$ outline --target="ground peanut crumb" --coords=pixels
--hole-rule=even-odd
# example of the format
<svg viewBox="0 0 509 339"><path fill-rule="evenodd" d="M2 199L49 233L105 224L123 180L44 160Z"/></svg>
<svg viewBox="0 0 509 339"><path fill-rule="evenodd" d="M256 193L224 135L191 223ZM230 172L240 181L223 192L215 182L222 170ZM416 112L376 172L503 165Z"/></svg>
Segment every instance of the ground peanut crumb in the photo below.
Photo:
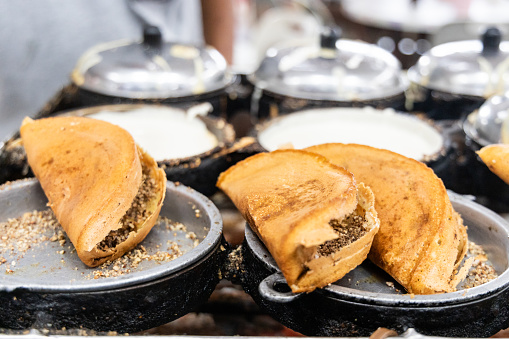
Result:
<svg viewBox="0 0 509 339"><path fill-rule="evenodd" d="M8 263L6 257L21 259L27 252L31 248L51 239L58 240L62 232L61 227L50 208L43 211L36 211L24 213L21 217L8 219L6 222L0 222L0 234L2 234L0 245L0 265L5 265L7 273L12 273L15 265L14 261ZM50 236L43 235L54 233Z"/></svg>
<svg viewBox="0 0 509 339"><path fill-rule="evenodd" d="M329 255L350 244L357 240L367 233L367 229L365 227L365 218L359 215L352 213L340 221L335 219L330 221L329 224L333 227L334 231L338 234L338 238L334 240L328 241L318 247L318 254L324 256Z"/></svg>
<svg viewBox="0 0 509 339"><path fill-rule="evenodd" d="M137 268L142 262L147 261L169 262L183 255L184 253L177 242L168 240L166 242L166 250L159 250L153 254L149 254L145 247L141 244L136 248L123 256L113 261L109 261L100 266L89 275L88 278L99 279L99 278L114 277L120 276L131 272ZM185 238L194 240L193 245L195 248L200 242L197 236L194 232L187 232L187 227L183 224L178 222L174 222L168 218L159 215L158 221L159 227L165 227L166 230L170 232L185 232ZM156 248L163 248L159 244Z"/></svg>
<svg viewBox="0 0 509 339"><path fill-rule="evenodd" d="M115 248L119 244L125 241L132 232L136 232L138 228L151 214L147 208L147 204L155 197L157 185L155 179L150 176L150 169L142 163L142 182L138 191L129 209L119 222L122 226L118 229L112 231L97 246L98 249L105 251L111 248Z"/></svg>
<svg viewBox="0 0 509 339"><path fill-rule="evenodd" d="M157 251L155 254L149 255L147 251L144 247L137 248L127 253L123 256L113 261L109 261L100 266L89 275L88 278L99 279L99 278L114 277L120 276L131 272L138 267L141 262L149 260L153 260L161 262L166 262L174 260L183 254L177 246L173 248L168 248L168 252Z"/></svg>
<svg viewBox="0 0 509 339"><path fill-rule="evenodd" d="M63 248L67 240L65 233L52 211L49 207L47 210L28 212L17 218L12 218L0 223L0 265L6 274L14 273L19 260L32 248L43 245L47 242L58 243ZM93 271L87 278L96 279L106 277L117 276L132 272L144 261L151 260L162 262L168 262L177 258L184 254L177 242L169 241L165 244L157 244L154 248L157 252L149 255L147 249L141 244L133 250L112 263L108 262ZM160 216L158 220L159 227L163 227L169 232L185 232L185 238L192 240L192 246L196 247L200 242L195 232L188 232L185 225ZM72 245L67 248L55 251L55 255L62 255L76 252ZM63 257L60 262L65 263ZM75 266L74 271L79 269Z"/></svg>
<svg viewBox="0 0 509 339"><path fill-rule="evenodd" d="M467 255L474 257L474 261L470 270L466 278L464 286L465 289L475 287L481 285L490 281L498 277L498 275L495 270L493 266L488 262L488 258L483 248L473 242L469 241L468 246L468 250Z"/></svg>

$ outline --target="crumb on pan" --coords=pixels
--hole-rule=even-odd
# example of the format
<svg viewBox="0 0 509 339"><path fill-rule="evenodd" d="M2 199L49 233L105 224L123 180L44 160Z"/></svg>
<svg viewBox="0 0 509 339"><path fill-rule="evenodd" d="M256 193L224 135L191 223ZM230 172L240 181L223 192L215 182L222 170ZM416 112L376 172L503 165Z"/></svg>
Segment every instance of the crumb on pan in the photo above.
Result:
<svg viewBox="0 0 509 339"><path fill-rule="evenodd" d="M64 248L67 238L63 229L50 208L42 211L27 212L20 217L9 219L5 222L0 222L0 267L5 267L5 273L13 273L18 261L31 249L49 242L57 243ZM153 260L161 262L168 262L181 256L183 252L178 243L169 239L165 244L156 246L157 252L149 254L146 248L141 244L130 252L115 261L106 263L93 271L88 278L96 278L118 276L131 272L143 261ZM191 246L195 247L201 242L193 231L188 232L186 225L171 220L165 217L159 216L158 224L168 232L185 233L185 238L193 242ZM74 250L67 251L63 249L55 251L55 255L62 255L68 253L74 253ZM75 266L74 270L79 269Z"/></svg>
<svg viewBox="0 0 509 339"><path fill-rule="evenodd" d="M478 286L488 282L498 277L498 275L493 266L489 263L487 255L482 247L483 246L478 245L471 241L468 241L468 250L467 255L474 257L474 260L471 268L465 280L464 288L466 289Z"/></svg>
<svg viewBox="0 0 509 339"><path fill-rule="evenodd" d="M166 242L167 250L159 250L153 254L149 254L144 246L140 244L134 249L127 253L123 256L113 261L107 261L92 272L88 277L95 279L120 276L129 273L135 269L144 261L148 261L169 262L183 255L183 253L178 243L174 241L169 240ZM176 232L185 232L185 238L193 240L193 247L196 247L200 242L195 233L191 231L187 232L187 228L183 223L173 221L167 217L159 216L157 223L165 227L167 231Z"/></svg>
<svg viewBox="0 0 509 339"><path fill-rule="evenodd" d="M471 241L468 241L468 245L466 259L473 258L473 262L466 277L458 287L458 290L464 290L478 286L479 286L497 278L498 274L492 264L489 262L488 257L482 246L478 245ZM386 285L394 289L395 285L393 281L387 281ZM457 270L453 273L457 275ZM400 292L396 289L397 292Z"/></svg>
<svg viewBox="0 0 509 339"><path fill-rule="evenodd" d="M65 243L65 237L60 225L50 208L43 211L36 211L28 212L17 218L11 218L4 222L0 222L0 265L5 265L6 272L11 272L16 265L16 261L10 259L14 258L18 260L22 259L29 249L47 241L59 242L62 247ZM46 235L53 233L52 237ZM8 256L9 260L6 259Z"/></svg>

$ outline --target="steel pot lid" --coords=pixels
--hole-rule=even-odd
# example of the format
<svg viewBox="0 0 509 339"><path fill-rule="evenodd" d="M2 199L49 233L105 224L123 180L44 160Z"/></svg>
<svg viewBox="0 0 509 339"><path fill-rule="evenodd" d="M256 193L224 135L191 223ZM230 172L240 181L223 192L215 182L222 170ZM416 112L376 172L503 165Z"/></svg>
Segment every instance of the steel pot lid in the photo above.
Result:
<svg viewBox="0 0 509 339"><path fill-rule="evenodd" d="M282 95L298 98L313 100L349 101L362 101L389 97L402 93L407 87L407 82L401 71L401 63L390 53L372 44L345 39L339 39L339 29L325 29L320 38L320 44L286 47L279 49L272 48L268 50L259 67L249 78L258 88Z"/></svg>
<svg viewBox="0 0 509 339"><path fill-rule="evenodd" d="M430 89L456 94L488 98L493 95L502 93L509 89L509 84L506 80L509 76L509 41L501 41L501 31L495 27L491 27L484 32L479 40L471 40L450 42L435 46L420 57L417 63L408 70L408 78L412 82Z"/></svg>
<svg viewBox="0 0 509 339"><path fill-rule="evenodd" d="M469 114L463 124L463 128L466 135L480 145L483 146L502 142L502 128L505 121L509 119L509 92L504 95L497 95L490 98L477 110Z"/></svg>
<svg viewBox="0 0 509 339"><path fill-rule="evenodd" d="M142 42L123 41L116 41L94 46L79 59L71 75L72 81L81 88L105 95L136 99L158 99L194 96L222 89L231 83L233 78L227 69L227 63L223 56L215 49L209 46L203 47L179 43L164 42L158 28L152 26L145 29Z"/></svg>

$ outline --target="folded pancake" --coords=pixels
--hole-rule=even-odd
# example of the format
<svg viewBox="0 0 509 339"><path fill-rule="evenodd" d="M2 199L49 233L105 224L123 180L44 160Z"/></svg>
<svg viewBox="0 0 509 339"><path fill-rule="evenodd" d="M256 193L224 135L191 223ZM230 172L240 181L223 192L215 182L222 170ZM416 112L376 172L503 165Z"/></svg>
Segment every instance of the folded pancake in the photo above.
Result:
<svg viewBox="0 0 509 339"><path fill-rule="evenodd" d="M281 270L293 292L310 292L317 288L323 287L339 279L366 259L374 236L378 230L378 221L374 207L374 197L371 191L362 184L357 185L353 175L344 169L331 163L324 157L300 150L280 150L269 153L261 153L250 157L236 164L220 175L216 185L227 194L272 255Z"/></svg>
<svg viewBox="0 0 509 339"><path fill-rule="evenodd" d="M461 218L453 209L442 181L437 177L431 169L422 163L390 151L361 145L349 144L322 144L305 149L325 156L332 162L352 172L357 180L361 181L371 188L375 196L375 206L380 222L380 229L375 237L368 258L388 273L410 293L419 294L429 294L454 291L465 273L465 268L460 274L454 275L467 251L467 234Z"/></svg>
<svg viewBox="0 0 509 339"><path fill-rule="evenodd" d="M93 267L117 258L133 248L145 238L157 220L165 194L166 178L165 173L148 154L138 147L129 133L118 126L98 120L81 117L56 117L36 120L25 118L20 130L29 165L38 179L49 201L49 205L75 247L79 258L87 265Z"/></svg>
<svg viewBox="0 0 509 339"><path fill-rule="evenodd" d="M509 144L493 144L484 147L480 149L477 153L482 160L490 170L503 180L505 183L509 184Z"/></svg>

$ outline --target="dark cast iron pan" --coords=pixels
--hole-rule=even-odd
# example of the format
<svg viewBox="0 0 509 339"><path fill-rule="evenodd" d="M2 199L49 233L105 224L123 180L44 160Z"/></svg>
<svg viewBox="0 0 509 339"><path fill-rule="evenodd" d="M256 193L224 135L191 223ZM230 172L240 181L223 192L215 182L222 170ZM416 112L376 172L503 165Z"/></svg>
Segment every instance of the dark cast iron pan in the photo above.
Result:
<svg viewBox="0 0 509 339"><path fill-rule="evenodd" d="M159 166L164 168L168 181L179 182L192 188L207 196L214 194L217 190L215 184L220 173L239 161L252 154L249 148L250 143L242 139L237 140L232 126L223 119L215 116L198 116L205 124L207 128L218 140L218 146L206 152L185 158L169 159L158 161ZM0 184L6 182L33 176L26 160L26 155L19 136L19 131L2 145L0 142ZM152 105L120 104L116 105L96 106L67 111L62 111L43 116L71 115L82 116L106 110L119 113L144 107L166 107L162 105ZM167 133L172 133L170 125ZM176 110L180 108L170 107Z"/></svg>
<svg viewBox="0 0 509 339"><path fill-rule="evenodd" d="M407 97L409 104L411 101L411 111L424 112L430 119L439 120L462 120L467 114L480 107L486 100L486 98L477 96L462 94L458 94L432 89L416 84L412 84L409 91L407 93Z"/></svg>
<svg viewBox="0 0 509 339"><path fill-rule="evenodd" d="M16 262L12 273L6 273L5 264L0 271L0 328L20 329L29 328L82 328L99 331L135 332L155 327L173 320L197 308L206 301L219 281L218 271L225 259L224 242L222 235L222 221L219 211L209 199L189 187L167 182L166 196L160 215L182 223L197 235L200 242L195 248L192 240L186 237L184 232L169 231L164 224L156 225L142 243L150 255L158 251L167 251L167 241L176 241L185 254L171 261L144 261L136 268L118 277L104 277L94 280L92 272L98 269L85 266L78 258L69 239L63 247L57 242L47 241L39 245L35 245L21 257L7 253L7 263ZM47 200L36 179L26 179L0 186L0 221L20 216L24 212L46 209ZM198 208L200 216L196 215ZM59 253L64 248L65 253Z"/></svg>
<svg viewBox="0 0 509 339"><path fill-rule="evenodd" d="M285 280L272 257L251 229L246 227L245 240L242 246L244 267L243 286L256 302L272 316L286 326L305 335L350 337L355 336L369 336L380 327L389 328L401 333L411 328L424 335L455 337L483 337L490 336L509 325L509 269L509 226L505 220L490 210L462 196L450 192L451 200L456 211L461 214L468 229L469 239L483 247L500 277L483 285L469 289L461 289L456 292L433 295L409 295L387 274L367 260L334 284L307 294L294 294L290 292ZM390 286L387 282L393 283L394 287Z"/></svg>
<svg viewBox="0 0 509 339"><path fill-rule="evenodd" d="M266 90L255 88L252 95L251 106L251 113L254 120L263 122L267 119L274 118L281 115L290 114L296 111L319 108L338 107L361 107L370 106L378 109L391 108L398 110L404 110L406 98L403 92L394 96L377 99L361 101L362 100L343 101L317 100L288 96L279 94Z"/></svg>
<svg viewBox="0 0 509 339"><path fill-rule="evenodd" d="M275 150L265 148L263 140L264 134L281 136L285 132L290 133L294 138L298 131L305 130L308 138L319 143L332 142L350 143L355 142L361 143L365 142L370 143L370 138L362 128L362 126L372 126L377 124L364 116L368 114L380 114L383 119L378 132L385 141L389 134L384 127L392 123L402 131L411 130L414 135L419 137L423 140L427 140L430 130L434 130L441 139L441 146L434 153L426 154L418 160L424 163L434 171L448 189L454 190L464 183L458 181L457 165L455 167L455 151L451 136L451 128L442 121L436 122L421 115L416 115L405 112L377 109L373 109L366 107L329 107L299 111L269 119L254 126L250 133L256 140L256 145L253 145L253 149L262 152ZM311 139L311 136L319 135L324 130L330 130L331 126L342 123L344 118L344 124L355 122L352 126L352 130L356 136L352 138L338 132L336 137L328 140L319 137ZM393 145L395 147L401 144L405 144L405 140L401 138L394 140ZM418 145L413 145L413 149L419 149ZM312 120L306 117L317 116ZM280 137L281 141L291 142Z"/></svg>

